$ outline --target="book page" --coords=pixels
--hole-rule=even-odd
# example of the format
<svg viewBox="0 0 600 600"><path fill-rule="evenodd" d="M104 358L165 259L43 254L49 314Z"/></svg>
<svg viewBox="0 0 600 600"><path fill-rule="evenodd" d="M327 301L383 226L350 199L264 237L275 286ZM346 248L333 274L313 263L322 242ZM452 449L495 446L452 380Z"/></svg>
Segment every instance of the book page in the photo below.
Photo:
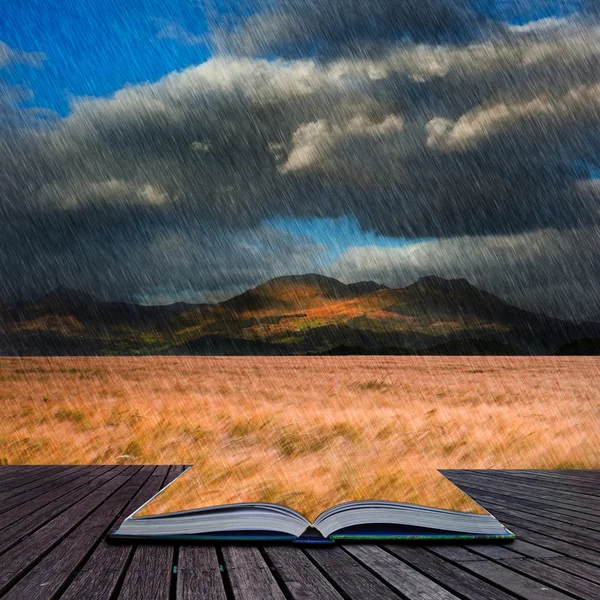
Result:
<svg viewBox="0 0 600 600"><path fill-rule="evenodd" d="M146 516L169 513L226 504L246 502L266 502L286 505L305 515L311 522L326 509L343 502L361 500L387 500L481 514L487 512L424 460L420 461L418 455L399 457L391 464L377 464L368 456L353 455L352 451L326 447L321 450L317 459L313 456L304 461L301 454L293 460L280 460L275 454L261 458L239 455L236 460L225 456L219 457L220 467L213 471L213 460L195 465L134 516Z"/></svg>

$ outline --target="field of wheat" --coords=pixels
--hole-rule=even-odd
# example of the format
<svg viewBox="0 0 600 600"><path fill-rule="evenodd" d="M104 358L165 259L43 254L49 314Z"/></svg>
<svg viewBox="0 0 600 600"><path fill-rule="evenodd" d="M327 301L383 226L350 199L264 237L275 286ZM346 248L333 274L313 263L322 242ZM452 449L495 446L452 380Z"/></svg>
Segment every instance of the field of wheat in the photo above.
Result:
<svg viewBox="0 0 600 600"><path fill-rule="evenodd" d="M211 502L230 502L244 498L292 504L311 514L329 504L357 497L392 498L401 490L405 501L419 501L428 482L419 480L419 472L444 468L600 468L600 359L594 358L515 357L237 357L233 358L187 357L99 358L0 358L0 463L191 463Z"/></svg>

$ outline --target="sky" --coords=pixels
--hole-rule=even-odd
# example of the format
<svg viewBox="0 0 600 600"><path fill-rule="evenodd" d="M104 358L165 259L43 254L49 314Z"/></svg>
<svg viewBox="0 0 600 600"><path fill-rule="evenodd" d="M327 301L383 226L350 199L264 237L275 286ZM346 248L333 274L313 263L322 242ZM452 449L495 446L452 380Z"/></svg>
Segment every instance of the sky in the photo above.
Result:
<svg viewBox="0 0 600 600"><path fill-rule="evenodd" d="M63 283L103 298L144 302L219 301L277 275L316 271L349 282L371 278L392 287L407 285L423 274L464 278L521 306L577 320L600 312L600 155L600 2L596 0L373 0L265 0L83 1L1 0L0 13L0 299L33 298Z"/></svg>

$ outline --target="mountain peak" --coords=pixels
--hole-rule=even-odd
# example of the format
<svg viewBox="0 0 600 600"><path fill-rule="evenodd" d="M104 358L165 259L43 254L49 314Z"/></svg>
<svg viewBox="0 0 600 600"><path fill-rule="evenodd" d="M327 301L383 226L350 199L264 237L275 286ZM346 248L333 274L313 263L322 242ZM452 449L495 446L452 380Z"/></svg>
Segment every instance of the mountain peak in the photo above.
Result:
<svg viewBox="0 0 600 600"><path fill-rule="evenodd" d="M258 287L275 284L288 284L295 285L293 284L316 285L345 285L337 279L316 273L306 273L308 274L292 275L286 275L273 278L262 283Z"/></svg>
<svg viewBox="0 0 600 600"><path fill-rule="evenodd" d="M362 295L374 292L376 291L389 289L387 286L371 280L366 281L361 281L349 284L348 284L347 288L351 291L357 295Z"/></svg>
<svg viewBox="0 0 600 600"><path fill-rule="evenodd" d="M448 279L435 275L426 276L420 277L413 285L418 287L431 289L432 288L436 288L445 290L476 289L466 278Z"/></svg>
<svg viewBox="0 0 600 600"><path fill-rule="evenodd" d="M386 287L374 282L360 282L348 285L334 278L315 273L283 276L271 279L233 298L221 303L222 306L241 312L252 310L292 310L320 305L331 300L348 299L367 294Z"/></svg>

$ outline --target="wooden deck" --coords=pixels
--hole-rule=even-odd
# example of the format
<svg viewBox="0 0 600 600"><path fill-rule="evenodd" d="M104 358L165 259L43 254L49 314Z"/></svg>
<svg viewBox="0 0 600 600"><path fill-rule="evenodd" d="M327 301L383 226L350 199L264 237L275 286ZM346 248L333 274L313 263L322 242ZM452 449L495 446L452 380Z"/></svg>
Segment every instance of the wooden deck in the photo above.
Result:
<svg viewBox="0 0 600 600"><path fill-rule="evenodd" d="M600 599L600 471L448 471L444 473L520 536L510 544L420 545L346 545L327 548L166 545L119 545L106 543L106 534L150 496L181 472L182 466L0 466L0 597L22 600L48 598L79 599L253 599L361 600L366 599L455 599L507 600L517 598L537 600Z"/></svg>

